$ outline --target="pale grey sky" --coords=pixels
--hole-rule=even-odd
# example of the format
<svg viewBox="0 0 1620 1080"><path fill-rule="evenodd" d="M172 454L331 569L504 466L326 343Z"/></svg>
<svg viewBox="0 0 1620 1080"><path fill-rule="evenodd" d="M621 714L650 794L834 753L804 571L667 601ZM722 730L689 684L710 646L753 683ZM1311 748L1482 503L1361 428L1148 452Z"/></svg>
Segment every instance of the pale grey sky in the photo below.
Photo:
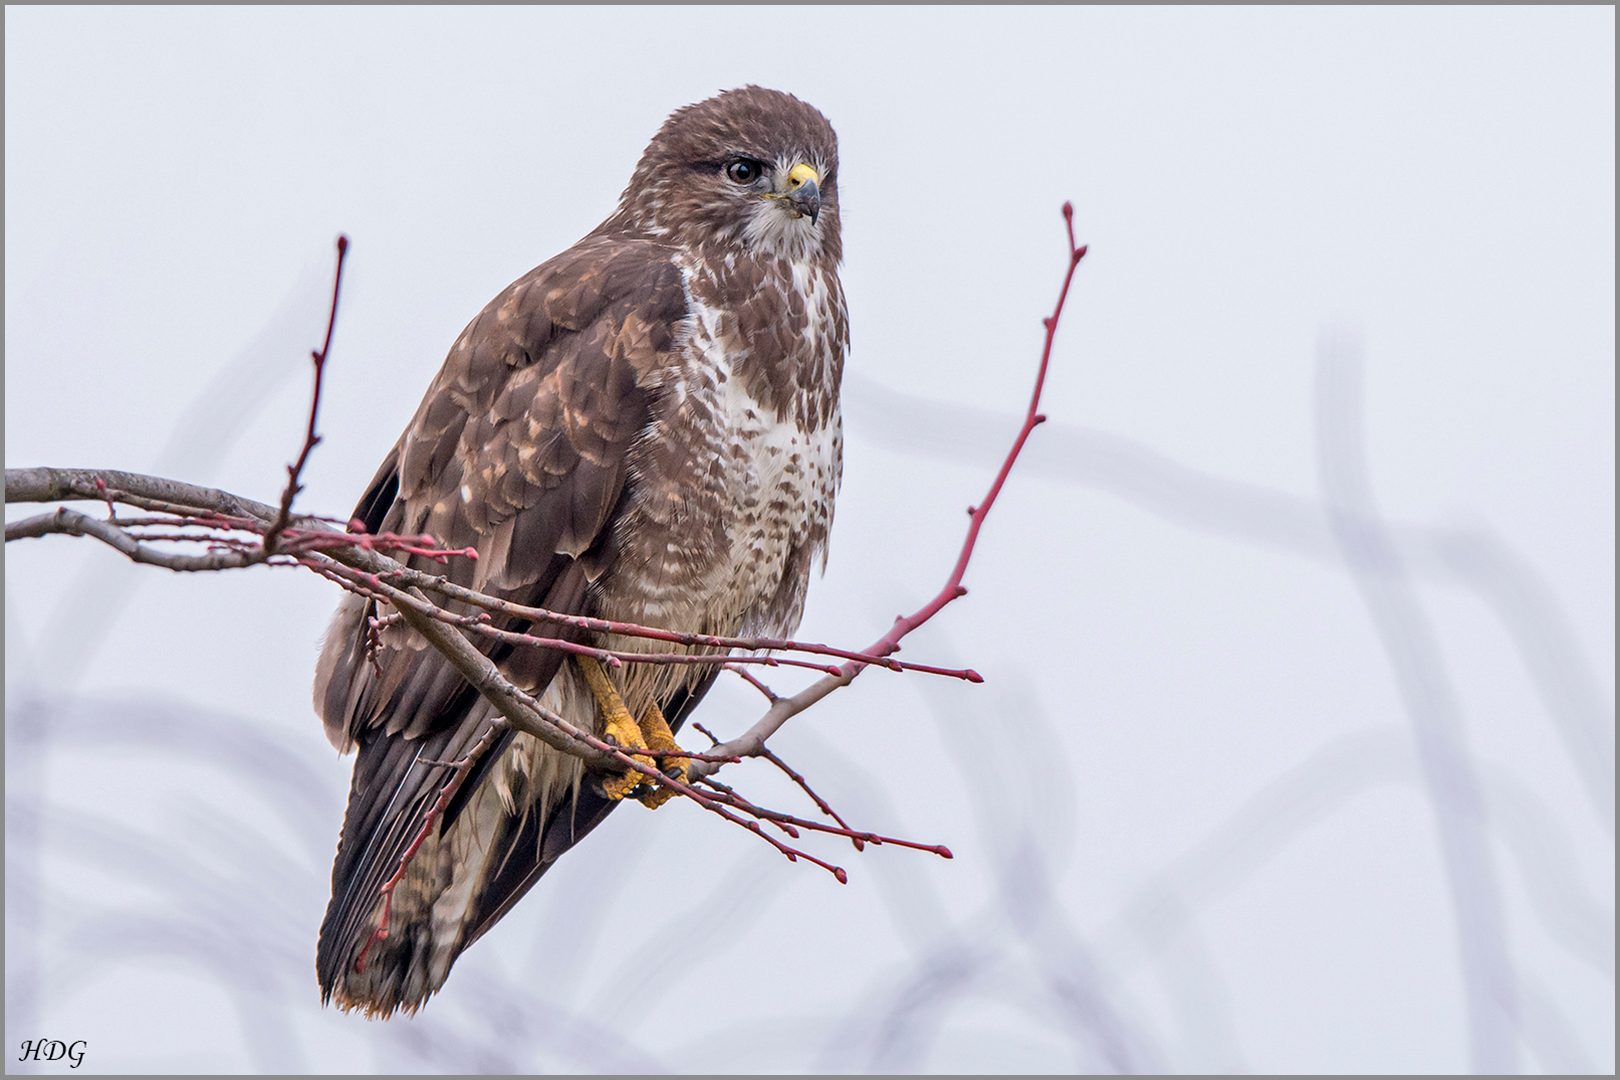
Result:
<svg viewBox="0 0 1620 1080"><path fill-rule="evenodd" d="M298 446L335 234L354 244L305 509L346 514L461 328L497 290L605 218L647 140L672 108L750 81L793 92L823 110L839 133L851 332L845 475L826 577L813 583L802 637L860 646L937 589L1023 405L1064 260L1059 205L1070 198L1088 255L1064 320L1040 430L985 532L963 600L907 645L908 658L979 668L982 688L873 673L783 731L780 750L869 826L953 847L952 863L898 850L819 849L850 869L846 888L685 806L618 813L465 957L420 1020L375 1025L318 1008L312 956L348 776L308 707L309 676L333 587L286 571L188 578L123 565L107 550L59 538L12 543L6 553L7 718L58 716L43 759L8 735L8 793L49 809L18 842L8 890L8 1038L87 1038L94 1070L887 1069L1461 1070L1476 1062L1450 880L1401 682L1403 632L1434 641L1417 681L1450 703L1486 803L1483 858L1517 1006L1505 1060L1525 1070L1613 1069L1614 331L1614 20L1613 9L10 9L6 11L6 462L152 470L271 501ZM1363 343L1367 476L1412 576L1406 623L1383 638L1320 509L1318 339L1348 327ZM308 787L242 789L241 765L108 739L121 725L191 723L233 739L231 716ZM116 824L215 874L207 896L113 837ZM739 731L758 707L734 685L704 707L710 727ZM792 799L770 776L741 774L765 796ZM1583 737L1610 749L1606 782Z"/></svg>

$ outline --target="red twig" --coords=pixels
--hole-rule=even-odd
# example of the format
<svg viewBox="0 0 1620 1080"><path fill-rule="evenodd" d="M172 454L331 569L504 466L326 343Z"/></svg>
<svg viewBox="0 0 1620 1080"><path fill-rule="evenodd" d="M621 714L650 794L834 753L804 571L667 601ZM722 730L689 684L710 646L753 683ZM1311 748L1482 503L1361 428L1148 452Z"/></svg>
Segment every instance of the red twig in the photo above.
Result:
<svg viewBox="0 0 1620 1080"><path fill-rule="evenodd" d="M942 675L976 683L984 681L978 673L970 669L949 669L901 661L888 656L842 649L822 644L770 638L741 638L691 633L566 613L522 605L488 596L438 578L417 579L410 583L495 613L517 616L534 622L551 622L594 631L675 643L727 649L793 651L829 656L868 665L882 666L894 671L914 670L922 673ZM798 665L813 667L831 673L841 669L828 665ZM757 663L757 659L733 656L727 659L738 662ZM406 575L414 577L417 572L409 571Z"/></svg>
<svg viewBox="0 0 1620 1080"><path fill-rule="evenodd" d="M680 749L660 750L647 747L632 748L629 752L639 756L644 756L654 758L677 758L711 762L721 764L728 764L739 763L742 759L734 756L714 755L688 751Z"/></svg>
<svg viewBox="0 0 1620 1080"><path fill-rule="evenodd" d="M321 440L316 431L316 424L325 364L333 335L342 276L348 241L346 236L340 235L336 241L337 259L328 325L321 349L311 353L314 366L314 385L305 442L295 463L288 467L288 482L283 492L277 517L265 534L263 543L266 552L275 552L282 532L290 522L292 504L297 494L304 489L298 480L311 452Z"/></svg>
<svg viewBox="0 0 1620 1080"><path fill-rule="evenodd" d="M884 657L897 650L903 638L967 592L961 584L981 529L1025 443L1036 426L1046 419L1038 410L1056 331L1074 275L1088 248L1075 244L1072 203L1065 202L1062 209L1069 248L1068 265L1053 313L1043 319L1045 337L1035 383L1025 420L984 499L970 510L970 525L956 563L942 590L928 603L910 616L899 616L886 634L863 652L868 655ZM820 680L800 693L774 702L763 718L741 736L722 745L720 752L759 757L766 741L786 720L853 680L867 665L861 660L851 660L842 665L839 674ZM695 766L700 777L714 771Z"/></svg>
<svg viewBox="0 0 1620 1080"><path fill-rule="evenodd" d="M849 826L836 811L811 788L805 778L789 766L775 753L767 747L762 749L762 756L776 766L798 785L812 800L821 811L835 820L843 828L848 830ZM863 849L863 841L855 838L854 845L858 851Z"/></svg>
<svg viewBox="0 0 1620 1080"><path fill-rule="evenodd" d="M847 884L848 876L844 869L824 861L807 852L782 842L762 829L757 822L739 817L722 805L723 799L702 792L655 769L636 761L621 749L586 735L586 741L597 748L610 751L623 763L656 783L671 788L710 811L733 823L748 829L776 848L790 861L795 862L801 858L828 871L842 884ZM796 819L757 809L733 793L730 797L740 809L775 823L800 824ZM834 831L815 823L808 823L815 831ZM708 755L699 760L713 760L714 756ZM787 828L789 835L796 837L796 833ZM635 754L645 754L643 750L634 750Z"/></svg>
<svg viewBox="0 0 1620 1080"><path fill-rule="evenodd" d="M733 788L711 777L700 779L699 783L720 793L723 801L769 822L793 839L800 839L800 832L791 824L783 821L775 820L750 801L743 797Z"/></svg>
<svg viewBox="0 0 1620 1080"><path fill-rule="evenodd" d="M381 632L383 624L381 620L376 618L369 618L366 632L365 656L375 678L380 681L386 676L379 654L382 647L382 641Z"/></svg>
<svg viewBox="0 0 1620 1080"><path fill-rule="evenodd" d="M109 511L108 518L109 521L116 521L117 516L115 502L112 492L108 488L104 480L98 478L96 482L96 487L103 495Z"/></svg>
<svg viewBox="0 0 1620 1080"><path fill-rule="evenodd" d="M523 618L532 622L550 622L613 634L715 648L801 652L882 666L895 671L915 671L982 683L981 675L970 669L952 669L900 661L891 657L786 639L727 637L689 633L564 613L504 601L417 570L403 567L383 575L489 611ZM265 538L258 547L274 543L277 552L297 557L311 551L330 551L346 546L392 553L418 554L442 562L457 554L476 558L475 549L440 549L435 538L427 535L374 534L289 528L278 510L279 528L247 517L233 516L142 497L134 505L174 512L179 520L141 519L139 524L173 524L240 531ZM595 650L559 639L527 635L520 643L597 655L615 667L623 662L692 664L717 662L708 658L692 658L692 654L651 654ZM767 656L727 656L725 663L804 667L832 675L848 668ZM114 500L127 493L106 489L105 496ZM774 701L774 693L754 679L755 685ZM290 513L290 501L284 491L283 507ZM301 469L305 454L295 468Z"/></svg>
<svg viewBox="0 0 1620 1080"><path fill-rule="evenodd" d="M426 534L405 535L388 532L375 534L367 533L339 533L309 530L295 530L288 528L282 532L282 550L330 550L345 547L368 549L390 554L397 553L423 556L441 564L448 563L451 556L462 556L477 560L476 548L450 549L438 547L436 538Z"/></svg>
<svg viewBox="0 0 1620 1080"><path fill-rule="evenodd" d="M1038 411L1058 322L1064 307L1074 273L1087 250L1087 246L1075 246L1072 203L1065 202L1062 209L1070 252L1069 263L1053 314L1043 319L1046 333L1034 387L1024 422L986 495L979 505L970 509L970 525L956 564L944 586L932 601L911 615L898 618L888 634L865 651L883 656L897 648L903 637L926 622L952 601L967 594L961 583L974 550L979 533L1026 441L1037 426L1047 419Z"/></svg>
<svg viewBox="0 0 1620 1080"><path fill-rule="evenodd" d="M954 858L953 853L945 845L932 845L829 825L757 806L739 795L735 790L706 776L698 782L717 789L720 793L719 798L745 812L778 825L796 839L799 834L790 827L802 828L810 831L847 837L855 841L858 851L863 843L871 843L877 846L888 844L932 853L947 859Z"/></svg>
<svg viewBox="0 0 1620 1080"><path fill-rule="evenodd" d="M380 893L383 903L379 925L366 942L355 962L355 972L363 972L368 953L376 943L387 938L393 892L406 873L409 865L448 804L462 785L480 755L506 725L504 720L498 718L464 757L454 762L432 764L452 767L456 771L442 789L438 798L426 817L422 826L401 858L395 872L383 886Z"/></svg>
<svg viewBox="0 0 1620 1080"><path fill-rule="evenodd" d="M778 700L778 695L768 686L743 667L727 663L726 670L732 671L758 690L771 702Z"/></svg>
<svg viewBox="0 0 1620 1080"><path fill-rule="evenodd" d="M376 590L392 604L406 604L427 617L508 643L553 649L594 658L616 668L627 662L663 665L718 665L730 663L801 667L820 672L836 674L840 669L829 665L793 659L764 656L729 657L723 654L645 653L610 650L565 639L543 637L494 627L487 622L487 614L460 615L447 611L425 600L420 600L382 581L378 575L370 575L333 566L332 572L350 576Z"/></svg>

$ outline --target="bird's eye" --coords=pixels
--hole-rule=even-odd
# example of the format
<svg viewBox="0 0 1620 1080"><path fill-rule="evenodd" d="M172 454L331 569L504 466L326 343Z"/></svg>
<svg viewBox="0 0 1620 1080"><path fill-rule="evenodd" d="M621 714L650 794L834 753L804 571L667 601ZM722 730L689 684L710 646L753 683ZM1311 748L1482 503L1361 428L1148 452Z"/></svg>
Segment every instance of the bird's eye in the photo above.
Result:
<svg viewBox="0 0 1620 1080"><path fill-rule="evenodd" d="M736 183L745 185L753 182L761 175L762 167L756 162L743 159L731 162L725 169L727 178Z"/></svg>

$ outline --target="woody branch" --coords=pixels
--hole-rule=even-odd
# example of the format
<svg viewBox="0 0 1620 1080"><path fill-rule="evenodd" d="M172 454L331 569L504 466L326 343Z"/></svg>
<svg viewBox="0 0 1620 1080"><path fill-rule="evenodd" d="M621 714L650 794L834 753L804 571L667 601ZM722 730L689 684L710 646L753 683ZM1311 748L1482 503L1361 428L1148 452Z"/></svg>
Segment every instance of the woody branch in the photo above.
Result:
<svg viewBox="0 0 1620 1080"><path fill-rule="evenodd" d="M1071 205L1063 206L1070 258L1055 308L1044 320L1045 340L1027 415L984 500L970 510L970 525L955 566L938 594L914 614L898 617L890 630L865 651L788 640L702 635L549 611L494 598L398 562L390 554L421 556L442 563L455 556L477 558L473 550L440 549L433 537L364 533L355 522L340 532L332 519L292 513L302 470L319 439L316 426L324 367L330 349L347 240L340 237L330 316L323 347L311 353L316 376L305 440L276 507L219 490L123 471L39 468L6 470L6 502L93 501L108 504L109 516L103 520L66 508L6 525L6 541L58 534L93 537L139 563L185 572L216 571L258 565L303 566L351 591L386 602L500 712L503 721L600 771L633 771L756 833L791 859L804 858L846 880L845 871L780 841L760 827L761 820L797 840L800 829L848 837L855 845L893 843L950 856L948 849L853 830L765 743L786 721L850 682L870 665L982 681L976 672L903 662L892 658L903 638L967 592L961 585L981 528L1029 436L1045 418L1038 410L1055 334L1075 271L1086 249L1074 243ZM588 655L607 663L717 664L739 672L771 702L766 712L748 731L705 752L639 750L635 757L575 726L505 679L467 634ZM763 757L792 778L836 825L806 820L755 805L711 776L723 765L745 757ZM711 650L771 650L842 659L840 666L785 657L721 653L639 653L602 649L558 638L505 630L491 625L494 615ZM824 672L824 678L791 697L779 697L740 665L801 666ZM688 758L688 784L669 777L645 761L670 757ZM476 616L451 613L427 597L429 593L481 609ZM118 518L118 504L163 516ZM445 785L459 784L471 763L457 762ZM205 547L201 555L153 545L187 543Z"/></svg>

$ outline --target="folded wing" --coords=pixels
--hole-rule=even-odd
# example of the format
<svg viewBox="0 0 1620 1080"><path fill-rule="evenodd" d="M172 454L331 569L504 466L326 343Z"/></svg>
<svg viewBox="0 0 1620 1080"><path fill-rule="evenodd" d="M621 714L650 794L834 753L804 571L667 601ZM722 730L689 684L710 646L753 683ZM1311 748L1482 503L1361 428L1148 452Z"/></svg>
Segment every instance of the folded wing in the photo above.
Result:
<svg viewBox="0 0 1620 1080"><path fill-rule="evenodd" d="M648 242L594 236L537 268L499 294L460 336L402 438L385 460L355 511L369 530L431 534L443 548L475 548L478 558L452 557L447 567L413 555L411 565L506 599L569 613L589 613L591 586L615 561L614 522L626 496L630 452L676 367L687 306L680 273L664 248ZM479 745L496 719L492 709L423 639L398 622L373 630L377 603L348 595L333 620L317 670L314 701L334 745L358 754L316 961L324 998L379 1013L418 1006L441 982L455 956L497 919L557 856L592 828L613 805L576 782L486 791L500 756L513 748L510 732L491 741L395 893L386 939L375 940L385 886L426 821L457 760ZM556 676L565 654L474 637L473 641L517 685L538 697ZM571 637L567 628L496 616L494 626L551 637ZM451 844L447 835L475 801L479 808L466 837ZM702 693L669 703L681 716Z"/></svg>

